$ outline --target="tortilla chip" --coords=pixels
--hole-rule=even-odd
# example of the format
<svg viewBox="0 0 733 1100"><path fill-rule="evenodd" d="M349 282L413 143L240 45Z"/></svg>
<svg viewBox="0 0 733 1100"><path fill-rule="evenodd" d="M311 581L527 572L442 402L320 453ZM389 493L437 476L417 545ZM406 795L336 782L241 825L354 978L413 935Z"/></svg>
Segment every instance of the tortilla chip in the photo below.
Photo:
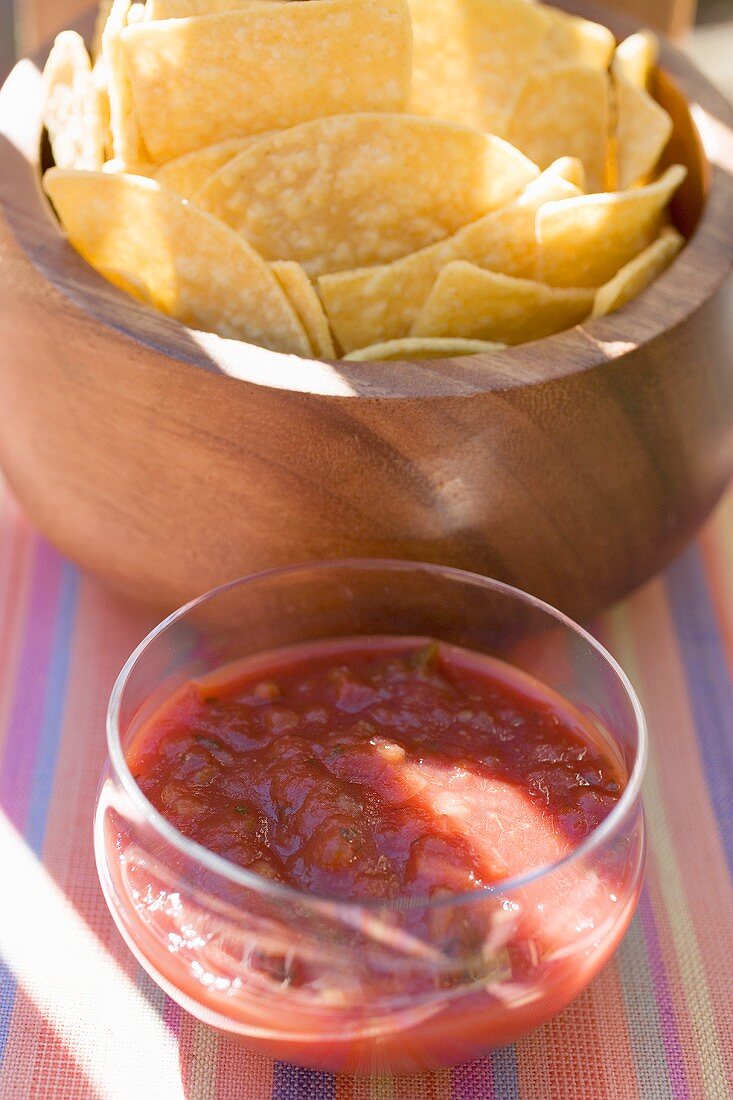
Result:
<svg viewBox="0 0 733 1100"><path fill-rule="evenodd" d="M280 351L311 355L307 335L272 271L247 243L215 219L154 181L130 175L50 169L44 177L44 185L71 243L94 268L120 276L114 280L128 291L131 286L144 287L144 297L158 309L192 327L251 342Z"/></svg>
<svg viewBox="0 0 733 1100"><path fill-rule="evenodd" d="M655 34L647 29L633 34L621 42L615 51L612 63L612 72L615 77L622 77L641 89L648 89L653 71L657 63L659 54L659 41Z"/></svg>
<svg viewBox="0 0 733 1100"><path fill-rule="evenodd" d="M246 147L251 138L234 138L198 149L169 161L155 170L154 177L161 183L174 190L184 198L193 199L218 169L231 160Z"/></svg>
<svg viewBox="0 0 733 1100"><path fill-rule="evenodd" d="M58 35L50 52L43 74L45 100L43 117L56 164L61 167L98 170L105 160L105 120L104 97L93 76L91 62L83 40L75 31L65 31Z"/></svg>
<svg viewBox="0 0 733 1100"><path fill-rule="evenodd" d="M548 166L545 172L559 176L576 187L579 191L584 192L587 190L587 180L585 170L582 162L578 157L562 156Z"/></svg>
<svg viewBox="0 0 733 1100"><path fill-rule="evenodd" d="M441 269L449 262L460 259L516 277L534 278L537 267L535 224L536 212L545 201L579 195L578 190L559 173L564 169L572 171L574 163L568 158L568 165L553 166L531 183L521 195L511 203L458 230L453 236L389 264L336 273L319 278L319 292L339 343L346 350L407 336Z"/></svg>
<svg viewBox="0 0 733 1100"><path fill-rule="evenodd" d="M494 342L456 338L411 337L375 344L355 350L343 358L349 361L391 361L409 359L432 359L470 355L503 350L505 345Z"/></svg>
<svg viewBox="0 0 733 1100"><path fill-rule="evenodd" d="M146 16L146 3L137 0L130 5L127 21L127 25L132 25L143 21Z"/></svg>
<svg viewBox="0 0 733 1100"><path fill-rule="evenodd" d="M686 175L686 168L674 164L654 183L626 191L583 196L545 204L537 213L537 231L539 254L538 274L543 281L554 287L599 287L657 237L666 206Z"/></svg>
<svg viewBox="0 0 733 1100"><path fill-rule="evenodd" d="M319 298L313 285L303 267L294 261L275 261L271 267L301 322L309 339L312 351L316 357L332 359L338 358L336 352L328 321Z"/></svg>
<svg viewBox="0 0 733 1100"><path fill-rule="evenodd" d="M530 71L541 54L552 23L548 7L524 0L425 0L409 0L413 31L413 78L408 110L415 114L457 122L503 136L521 87L521 77Z"/></svg>
<svg viewBox="0 0 733 1100"><path fill-rule="evenodd" d="M129 169L138 167L148 161L135 115L127 58L122 43L121 36L126 27L131 4L129 0L114 0L102 36L102 53L107 79L110 110L110 124L114 157Z"/></svg>
<svg viewBox="0 0 733 1100"><path fill-rule="evenodd" d="M604 316L620 308L648 287L669 265L684 245L684 237L671 227L666 227L657 239L617 272L615 276L596 291L592 317Z"/></svg>
<svg viewBox="0 0 733 1100"><path fill-rule="evenodd" d="M617 187L622 190L650 176L671 136L673 125L669 115L643 88L632 83L622 76L616 76L615 81L616 103L616 133Z"/></svg>
<svg viewBox="0 0 733 1100"><path fill-rule="evenodd" d="M388 261L425 246L512 199L538 172L533 164L501 139L449 123L402 114L353 114L320 119L253 139L245 150L216 173L196 196L197 203L241 233L267 260L296 259L313 277L329 272Z"/></svg>
<svg viewBox="0 0 733 1100"><path fill-rule="evenodd" d="M411 32L407 0L320 0L312 3L260 3L235 11L192 18L149 22L126 28L119 37L130 74L135 114L149 158L159 164L197 148L223 140L291 126L313 118L347 112L400 110L405 106L411 79Z"/></svg>
<svg viewBox="0 0 733 1100"><path fill-rule="evenodd" d="M412 336L446 337L450 336L492 340L512 345L540 338L577 324L588 316L593 304L593 292L583 289L557 289L532 280L519 279L483 269L464 261L456 261L446 265L440 273L411 331Z"/></svg>
<svg viewBox="0 0 733 1100"><path fill-rule="evenodd" d="M242 9L261 2L262 4L287 2L287 0L147 0L145 20L159 20L173 18L183 18L213 14Z"/></svg>
<svg viewBox="0 0 733 1100"><path fill-rule="evenodd" d="M90 53L92 59L95 63L101 55L102 49L102 35L108 19L111 12L113 0L99 0L97 7L92 38L92 43Z"/></svg>
<svg viewBox="0 0 733 1100"><path fill-rule="evenodd" d="M507 139L544 169L561 155L577 156L585 166L588 191L600 191L604 184L610 122L610 83L607 73L578 63L548 68L542 68L531 74L523 86L508 128Z"/></svg>
<svg viewBox="0 0 733 1100"><path fill-rule="evenodd" d="M553 7L548 7L550 18L550 30L544 43L541 59L545 63L552 66L564 61L580 63L602 70L607 70L614 52L615 42L614 35L607 27L580 17L571 15Z"/></svg>

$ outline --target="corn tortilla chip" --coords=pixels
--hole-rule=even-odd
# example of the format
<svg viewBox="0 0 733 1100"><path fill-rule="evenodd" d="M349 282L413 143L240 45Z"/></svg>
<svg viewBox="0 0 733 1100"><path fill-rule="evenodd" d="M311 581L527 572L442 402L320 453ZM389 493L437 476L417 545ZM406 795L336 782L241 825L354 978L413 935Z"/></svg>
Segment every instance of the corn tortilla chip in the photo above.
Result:
<svg viewBox="0 0 733 1100"><path fill-rule="evenodd" d="M566 156L562 156L548 166L545 172L561 176L563 179L572 184L581 192L585 192L587 188L587 182L585 170L581 160L576 157Z"/></svg>
<svg viewBox="0 0 733 1100"><path fill-rule="evenodd" d="M600 317L619 309L649 286L673 260L684 244L684 238L673 227L666 227L657 239L621 269L605 284L597 290L592 313L592 317Z"/></svg>
<svg viewBox="0 0 733 1100"><path fill-rule="evenodd" d="M107 81L110 111L110 125L114 158L129 169L135 169L147 161L134 111L132 89L126 55L122 45L121 36L126 26L131 5L130 0L114 0L102 36L102 53Z"/></svg>
<svg viewBox="0 0 733 1100"><path fill-rule="evenodd" d="M43 75L45 101L43 117L56 164L61 167L99 170L105 158L105 113L104 96L93 76L91 62L83 40L75 31L65 31L58 35L50 52Z"/></svg>
<svg viewBox="0 0 733 1100"><path fill-rule="evenodd" d="M311 281L302 266L293 261L275 261L271 267L301 322L309 339L313 354L317 357L333 359L337 358L336 352L328 321L321 302Z"/></svg>
<svg viewBox="0 0 733 1100"><path fill-rule="evenodd" d="M160 310L190 326L286 352L309 356L310 347L305 331L272 271L247 243L215 219L152 180L128 175L51 169L44 175L44 185L71 243L91 265L100 270L116 273L123 289L144 287L144 297Z"/></svg>
<svg viewBox="0 0 733 1100"><path fill-rule="evenodd" d="M100 56L102 51L102 35L108 19L111 12L113 0L99 0L97 7L90 51L92 59L95 63Z"/></svg>
<svg viewBox="0 0 733 1100"><path fill-rule="evenodd" d="M576 62L602 70L607 70L614 52L615 40L611 31L603 25L564 12L557 8L548 7L550 18L550 29L544 44L540 60L549 65L559 64L564 61Z"/></svg>
<svg viewBox="0 0 733 1100"><path fill-rule="evenodd" d="M323 276L318 284L326 312L341 346L346 350L407 336L441 269L451 261L461 259L516 277L535 278L537 266L535 227L536 212L545 201L578 195L579 191L552 166L511 203L458 230L453 236L388 264ZM574 163L570 160L565 169L572 172Z"/></svg>
<svg viewBox="0 0 733 1100"><path fill-rule="evenodd" d="M621 42L615 50L612 63L612 72L615 77L622 77L641 89L648 89L651 77L659 56L659 41L652 31L644 30L633 34Z"/></svg>
<svg viewBox="0 0 733 1100"><path fill-rule="evenodd" d="M184 198L193 199L216 171L242 151L251 139L247 138L234 138L198 149L169 161L155 170L154 175L159 182L174 190Z"/></svg>
<svg viewBox="0 0 733 1100"><path fill-rule="evenodd" d="M657 237L665 208L686 175L686 168L674 164L654 183L627 191L583 196L544 204L537 213L537 231L539 255L538 276L552 287L599 287Z"/></svg>
<svg viewBox="0 0 733 1100"><path fill-rule="evenodd" d="M347 112L400 110L405 106L411 79L411 28L406 0L320 0L310 3L268 3L224 13L184 19L149 22L125 28L119 36L129 70L135 114L148 155L156 163L162 163L191 150L220 140L288 127L313 118Z"/></svg>
<svg viewBox="0 0 733 1100"><path fill-rule="evenodd" d="M355 350L343 358L349 361L390 361L409 359L431 359L470 355L501 350L506 346L495 342L457 338L412 337L375 344Z"/></svg>
<svg viewBox="0 0 733 1100"><path fill-rule="evenodd" d="M146 0L145 20L158 20L215 14L249 7L250 5L287 2L287 0Z"/></svg>
<svg viewBox="0 0 733 1100"><path fill-rule="evenodd" d="M610 83L607 73L578 63L540 69L531 74L523 86L508 128L507 139L544 169L561 155L577 156L583 162L589 192L600 191L604 186L610 126Z"/></svg>
<svg viewBox="0 0 733 1100"><path fill-rule="evenodd" d="M593 304L593 292L583 289L557 289L532 280L520 279L486 270L464 261L453 261L442 269L411 331L411 336L460 337L499 341L508 344L517 344L546 336L576 324L588 316Z"/></svg>
<svg viewBox="0 0 733 1100"><path fill-rule="evenodd" d="M645 90L620 75L615 80L616 106L616 131L617 187L622 190L648 177L655 168L672 132L673 126L669 115Z"/></svg>
<svg viewBox="0 0 733 1100"><path fill-rule="evenodd" d="M552 25L549 9L542 5L519 0L410 0L413 32L413 80L408 110L415 114L450 120L503 136L521 86L521 75L529 72L541 54Z"/></svg>
<svg viewBox="0 0 733 1100"><path fill-rule="evenodd" d="M195 197L199 204L238 231L268 260L295 259L314 277L327 272L388 261L425 246L512 199L538 172L535 166L503 140L453 124L401 114L353 114L320 119L253 139L246 149L217 172Z"/></svg>

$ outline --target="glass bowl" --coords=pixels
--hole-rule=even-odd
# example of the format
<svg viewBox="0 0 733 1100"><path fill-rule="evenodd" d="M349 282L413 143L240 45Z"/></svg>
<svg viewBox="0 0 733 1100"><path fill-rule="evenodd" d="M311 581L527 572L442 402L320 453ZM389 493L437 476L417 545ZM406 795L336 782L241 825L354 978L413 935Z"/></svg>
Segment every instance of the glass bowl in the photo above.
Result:
<svg viewBox="0 0 733 1100"><path fill-rule="evenodd" d="M406 1073L463 1062L512 1041L549 1020L585 988L612 955L632 917L642 885L645 845L640 791L646 753L645 723L635 692L617 663L588 633L548 605L506 585L455 569L409 562L367 560L309 564L253 575L215 590L170 615L141 643L121 671L110 700L107 730L109 759L100 787L95 822L95 852L103 893L124 940L151 977L188 1012L265 1054L315 1068L348 1073ZM565 697L592 723L598 735L623 763L628 781L621 798L603 822L564 859L483 890L440 898L360 902L319 896L262 877L227 861L182 835L149 804L126 764L125 747L161 702L184 683L246 656L317 639L383 634L437 638L508 662Z"/></svg>

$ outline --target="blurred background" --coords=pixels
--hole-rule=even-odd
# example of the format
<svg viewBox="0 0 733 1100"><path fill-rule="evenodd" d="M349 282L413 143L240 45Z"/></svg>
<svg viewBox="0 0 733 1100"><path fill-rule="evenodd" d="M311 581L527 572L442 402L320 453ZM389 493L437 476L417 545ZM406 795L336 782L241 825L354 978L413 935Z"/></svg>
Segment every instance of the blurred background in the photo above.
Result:
<svg viewBox="0 0 733 1100"><path fill-rule="evenodd" d="M678 40L710 78L733 102L733 0L670 0L613 0L611 5L632 13L641 21L666 31ZM61 28L71 25L76 15L89 6L86 0L0 0L0 79L4 78L16 57L30 52Z"/></svg>

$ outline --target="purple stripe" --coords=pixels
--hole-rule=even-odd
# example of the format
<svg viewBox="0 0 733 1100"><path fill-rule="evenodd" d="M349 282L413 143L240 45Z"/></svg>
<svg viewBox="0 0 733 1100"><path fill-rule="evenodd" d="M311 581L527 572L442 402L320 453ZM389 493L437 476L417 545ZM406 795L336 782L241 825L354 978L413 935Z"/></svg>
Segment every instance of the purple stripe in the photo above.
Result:
<svg viewBox="0 0 733 1100"><path fill-rule="evenodd" d="M644 889L639 902L638 911L646 943L647 956L656 999L660 1029L665 1050L671 1088L676 1100L689 1100L690 1093L675 1012L662 952L657 927L648 889Z"/></svg>
<svg viewBox="0 0 733 1100"><path fill-rule="evenodd" d="M331 1074L307 1069L279 1061L274 1064L272 1100L334 1100L336 1077Z"/></svg>
<svg viewBox="0 0 733 1100"><path fill-rule="evenodd" d="M177 1038L180 1038L181 1022L182 1009L170 998L166 996L165 1002L163 1008L162 1018L165 1025L169 1032Z"/></svg>
<svg viewBox="0 0 733 1100"><path fill-rule="evenodd" d="M491 1058L483 1058L454 1068L451 1073L451 1094L452 1100L494 1100L494 1076Z"/></svg>
<svg viewBox="0 0 733 1100"><path fill-rule="evenodd" d="M30 597L23 626L23 642L15 677L15 692L8 720L5 745L0 766L0 804L10 821L22 834L26 824L45 706L48 675L56 628L56 620L62 577L62 558L40 538L36 543L30 586Z"/></svg>

